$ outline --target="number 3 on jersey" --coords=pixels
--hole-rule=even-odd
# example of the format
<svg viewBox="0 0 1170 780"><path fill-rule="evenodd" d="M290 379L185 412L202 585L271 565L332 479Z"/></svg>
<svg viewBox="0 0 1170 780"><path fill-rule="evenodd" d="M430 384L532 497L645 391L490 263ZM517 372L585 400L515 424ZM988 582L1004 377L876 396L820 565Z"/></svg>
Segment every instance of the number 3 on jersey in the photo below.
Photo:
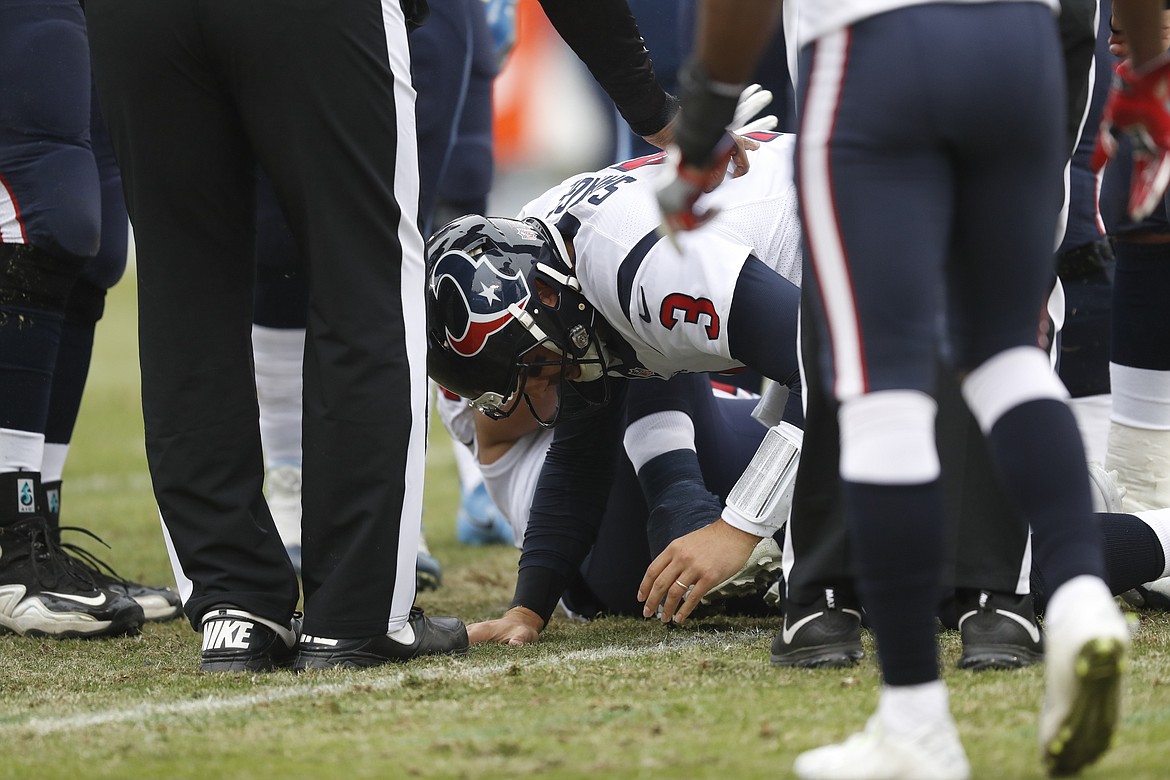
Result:
<svg viewBox="0 0 1170 780"><path fill-rule="evenodd" d="M709 341L719 339L721 325L719 316L712 301L706 298L697 298L681 293L671 293L664 298L660 309L659 318L662 325L671 331L680 320L686 323L699 324L702 317L705 321L703 323Z"/></svg>

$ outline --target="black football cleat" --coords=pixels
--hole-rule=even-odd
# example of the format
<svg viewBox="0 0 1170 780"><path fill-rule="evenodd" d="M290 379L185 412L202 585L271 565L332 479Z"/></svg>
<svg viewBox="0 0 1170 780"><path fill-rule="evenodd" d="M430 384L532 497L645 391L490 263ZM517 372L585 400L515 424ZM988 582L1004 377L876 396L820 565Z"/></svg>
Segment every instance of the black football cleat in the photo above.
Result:
<svg viewBox="0 0 1170 780"><path fill-rule="evenodd" d="M44 517L32 516L0 528L0 628L23 636L43 636L57 638L91 638L133 635L138 633L144 621L143 608L124 595L99 586L63 552L56 542Z"/></svg>
<svg viewBox="0 0 1170 780"><path fill-rule="evenodd" d="M60 542L59 547L69 558L69 565L81 568L96 586L125 596L136 602L142 608L146 622L163 622L175 619L182 615L182 603L178 594L170 588L163 586L150 586L121 577L110 565L84 548L69 542ZM104 546L109 547L100 537L84 528L67 526L58 531L75 531L89 536Z"/></svg>

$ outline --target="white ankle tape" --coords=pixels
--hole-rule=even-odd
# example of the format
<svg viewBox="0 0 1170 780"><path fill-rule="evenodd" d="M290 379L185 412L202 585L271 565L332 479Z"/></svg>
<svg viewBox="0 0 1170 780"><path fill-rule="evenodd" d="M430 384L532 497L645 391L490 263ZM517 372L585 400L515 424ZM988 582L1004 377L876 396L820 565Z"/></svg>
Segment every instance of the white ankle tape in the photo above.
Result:
<svg viewBox="0 0 1170 780"><path fill-rule="evenodd" d="M1122 508L1127 512L1170 507L1170 431L1144 429L1113 422L1110 426L1105 467L1106 471L1118 471L1117 483L1126 489L1122 499Z"/></svg>

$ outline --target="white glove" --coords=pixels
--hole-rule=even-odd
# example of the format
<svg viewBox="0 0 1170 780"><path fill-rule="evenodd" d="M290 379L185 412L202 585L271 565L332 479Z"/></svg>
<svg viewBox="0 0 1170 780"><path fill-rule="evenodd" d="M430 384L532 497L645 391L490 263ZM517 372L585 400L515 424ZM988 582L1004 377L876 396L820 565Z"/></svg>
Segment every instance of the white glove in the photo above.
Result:
<svg viewBox="0 0 1170 780"><path fill-rule="evenodd" d="M742 91L731 122L727 128L737 134L742 135L752 132L766 131L774 129L778 124L776 115L768 115L751 120L773 102L773 93L758 84L751 84Z"/></svg>

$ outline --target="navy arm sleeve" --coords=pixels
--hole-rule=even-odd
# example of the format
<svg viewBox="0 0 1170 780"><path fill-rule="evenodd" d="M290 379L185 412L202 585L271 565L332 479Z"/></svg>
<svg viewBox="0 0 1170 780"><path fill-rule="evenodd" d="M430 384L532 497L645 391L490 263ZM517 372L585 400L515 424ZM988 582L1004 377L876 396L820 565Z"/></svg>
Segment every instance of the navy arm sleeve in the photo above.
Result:
<svg viewBox="0 0 1170 780"><path fill-rule="evenodd" d="M710 499L705 487L697 453L693 450L668 449L664 446L638 470L639 481L650 509L662 503L668 492L674 489L703 494L704 501L710 505L718 502L714 499ZM679 412L693 419L696 394L711 394L710 382L705 374L679 374L666 381L638 381L629 387L627 405L627 426L646 416L662 412Z"/></svg>
<svg viewBox="0 0 1170 780"><path fill-rule="evenodd" d="M648 508L647 533L651 555L656 556L673 540L707 525L720 516L722 509L722 500L708 489L698 453L700 431L705 423L701 415L713 406L712 391L709 378L704 374L679 374L664 382L635 382L630 386L627 407L628 425L649 415L665 412L679 412L690 418L695 429L695 449L670 449L673 438L659 445L645 439L646 431L638 431L644 455L655 452L636 472Z"/></svg>
<svg viewBox="0 0 1170 780"><path fill-rule="evenodd" d="M557 32L588 68L594 77L614 102L623 117L636 135L647 136L662 130L678 110L678 101L664 90L656 77L650 57L633 15L626 0L540 0L543 10Z"/></svg>
<svg viewBox="0 0 1170 780"><path fill-rule="evenodd" d="M626 380L611 379L611 400L602 410L586 417L566 420L558 424L536 487L519 563L518 579L512 606L523 606L537 613L547 623L570 579L579 568L595 542L617 466L622 456ZM572 411L572 394L566 394L567 411Z"/></svg>
<svg viewBox="0 0 1170 780"><path fill-rule="evenodd" d="M769 378L797 390L800 385L797 352L800 288L751 255L745 263L738 278L728 319L729 350L732 357Z"/></svg>

